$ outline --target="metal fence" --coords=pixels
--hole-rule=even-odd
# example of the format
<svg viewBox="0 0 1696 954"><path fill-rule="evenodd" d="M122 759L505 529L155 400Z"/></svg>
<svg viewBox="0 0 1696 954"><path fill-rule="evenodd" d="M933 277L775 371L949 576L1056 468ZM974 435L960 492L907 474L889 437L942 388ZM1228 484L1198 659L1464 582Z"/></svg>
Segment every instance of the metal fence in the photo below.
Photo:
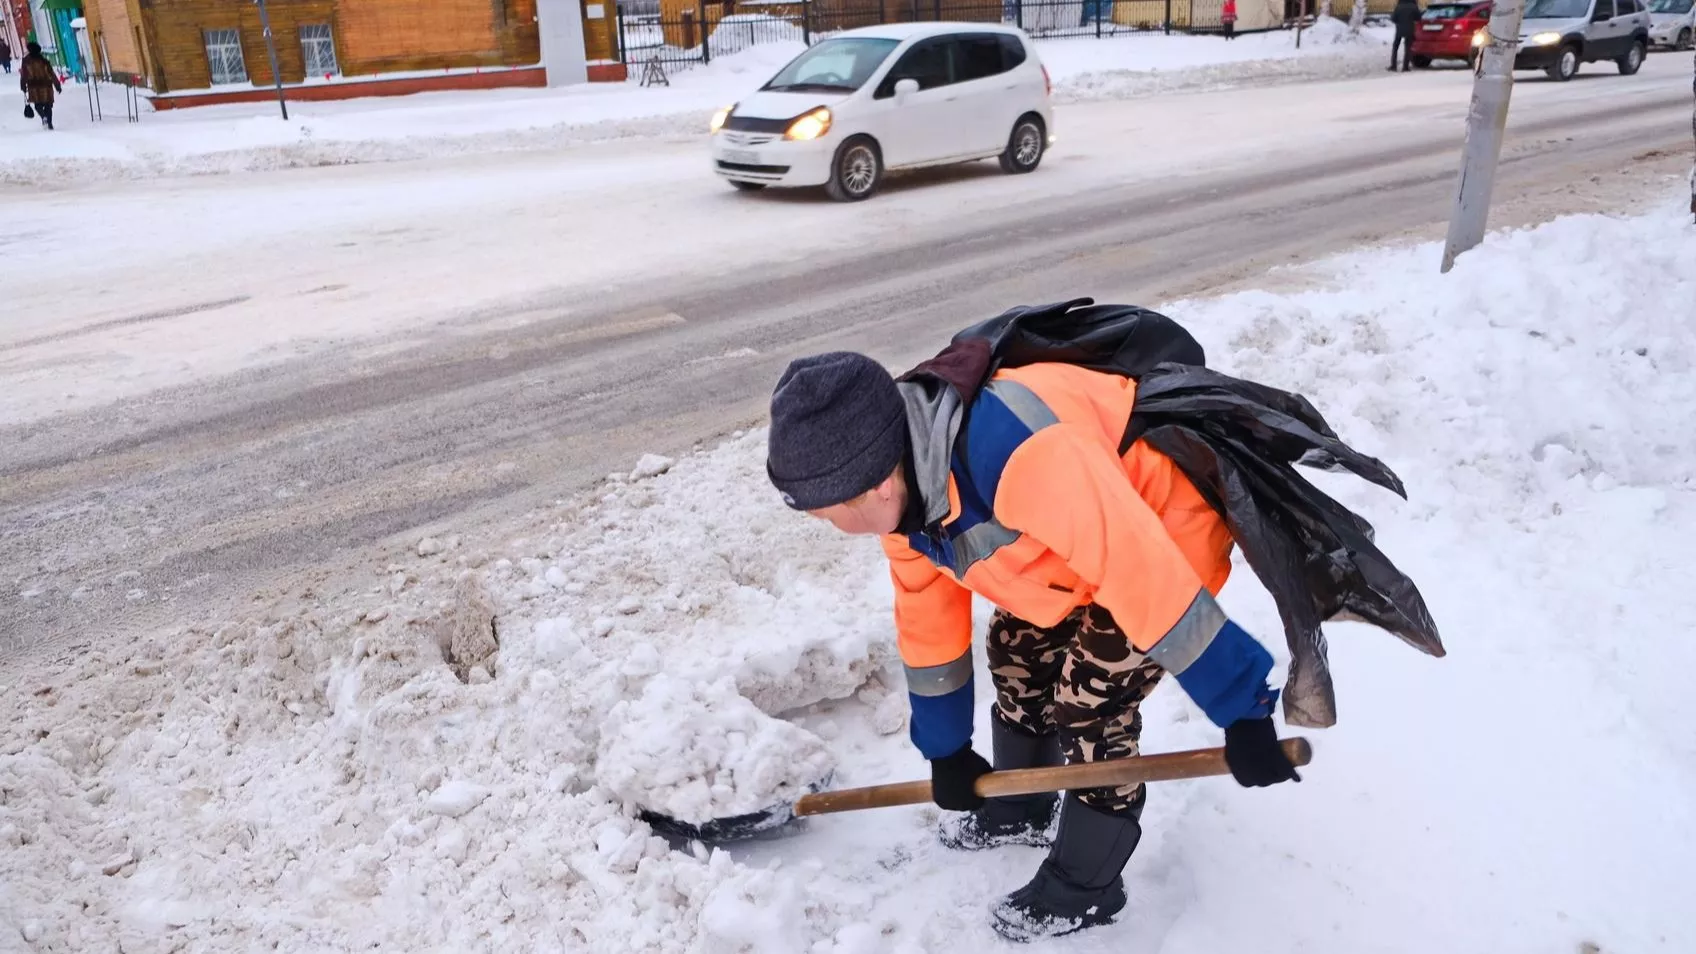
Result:
<svg viewBox="0 0 1696 954"><path fill-rule="evenodd" d="M619 56L634 78L659 70L666 73L704 63L762 43L785 42L808 44L840 31L890 23L929 21L961 21L1014 24L1036 38L1096 37L1155 32L1219 33L1223 0L742 0L619 0L618 9Z"/></svg>

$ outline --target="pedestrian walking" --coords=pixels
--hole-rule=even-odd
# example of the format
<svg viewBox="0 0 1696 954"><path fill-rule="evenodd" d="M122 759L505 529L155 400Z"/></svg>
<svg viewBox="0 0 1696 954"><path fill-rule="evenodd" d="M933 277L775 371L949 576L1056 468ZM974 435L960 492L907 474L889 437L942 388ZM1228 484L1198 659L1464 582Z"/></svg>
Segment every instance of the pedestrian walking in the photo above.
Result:
<svg viewBox="0 0 1696 954"><path fill-rule="evenodd" d="M1237 7L1236 0L1224 0L1221 17L1224 38L1228 41L1235 39L1235 24L1237 20Z"/></svg>
<svg viewBox="0 0 1696 954"><path fill-rule="evenodd" d="M62 91L62 85L52 64L42 54L40 45L31 41L27 46L28 53L20 63L20 87L26 95L26 116L32 113L39 116L44 127L49 130L53 129L53 109L56 93Z"/></svg>

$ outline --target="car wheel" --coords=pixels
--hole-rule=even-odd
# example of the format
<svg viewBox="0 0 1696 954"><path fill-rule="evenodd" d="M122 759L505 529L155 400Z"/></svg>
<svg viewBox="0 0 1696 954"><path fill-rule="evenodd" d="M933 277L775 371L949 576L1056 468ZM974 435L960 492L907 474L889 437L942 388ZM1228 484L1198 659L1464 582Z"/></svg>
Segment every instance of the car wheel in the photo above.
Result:
<svg viewBox="0 0 1696 954"><path fill-rule="evenodd" d="M1560 54L1556 63L1547 68L1547 74L1552 79L1563 82L1571 80L1579 72L1579 54L1577 49L1569 44L1561 48Z"/></svg>
<svg viewBox="0 0 1696 954"><path fill-rule="evenodd" d="M731 184L736 190L744 192L755 192L763 190L767 188L767 184L734 180L730 180Z"/></svg>
<svg viewBox="0 0 1696 954"><path fill-rule="evenodd" d="M1637 73L1643 62L1645 55L1645 44L1639 41L1632 44L1631 48L1625 56L1620 57L1616 61L1620 74L1629 76Z"/></svg>
<svg viewBox="0 0 1696 954"><path fill-rule="evenodd" d="M1475 73L1480 69L1481 56L1476 52L1471 52L1467 54L1466 63L1469 70Z"/></svg>
<svg viewBox="0 0 1696 954"><path fill-rule="evenodd" d="M1045 152L1046 138L1042 122L1037 116L1027 116L1020 119L1010 135L1007 147L999 158L1001 169L1010 174L1023 174L1036 170Z"/></svg>
<svg viewBox="0 0 1696 954"><path fill-rule="evenodd" d="M1687 28L1680 32L1675 42L1675 49L1682 52L1691 50L1692 42L1693 38L1691 29Z"/></svg>
<svg viewBox="0 0 1696 954"><path fill-rule="evenodd" d="M883 173L881 157L876 143L868 137L858 136L845 141L838 149L833 162L831 179L826 186L826 191L832 199L845 202L861 201L871 196L876 190Z"/></svg>
<svg viewBox="0 0 1696 954"><path fill-rule="evenodd" d="M1413 67L1420 69L1428 69L1432 64L1432 58L1428 56L1413 56L1411 60Z"/></svg>

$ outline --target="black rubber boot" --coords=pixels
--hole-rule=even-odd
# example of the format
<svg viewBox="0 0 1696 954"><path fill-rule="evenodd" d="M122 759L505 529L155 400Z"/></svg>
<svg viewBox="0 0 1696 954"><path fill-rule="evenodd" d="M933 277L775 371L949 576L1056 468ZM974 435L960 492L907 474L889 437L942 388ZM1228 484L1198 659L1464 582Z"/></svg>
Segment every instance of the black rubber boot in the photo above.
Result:
<svg viewBox="0 0 1696 954"><path fill-rule="evenodd" d="M992 926L1004 939L1019 942L1064 935L1112 922L1127 902L1121 873L1141 838L1140 824L1137 817L1109 815L1087 807L1075 797L1067 797L1061 813L1058 836L1034 878L1022 888L1005 897L992 911Z"/></svg>
<svg viewBox="0 0 1696 954"><path fill-rule="evenodd" d="M983 807L969 814L945 822L939 835L944 845L957 850L980 850L1010 845L1045 847L1053 841L1059 798L1055 793L987 799ZM1061 765L1063 760L1057 735L1034 736L1007 725L991 710L993 764L995 771Z"/></svg>

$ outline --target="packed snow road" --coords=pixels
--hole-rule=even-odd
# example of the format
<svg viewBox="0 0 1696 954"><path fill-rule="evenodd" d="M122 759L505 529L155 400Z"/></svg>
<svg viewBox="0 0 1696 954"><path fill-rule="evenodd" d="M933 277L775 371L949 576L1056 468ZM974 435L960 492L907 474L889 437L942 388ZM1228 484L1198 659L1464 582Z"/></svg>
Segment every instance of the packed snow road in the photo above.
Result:
<svg viewBox="0 0 1696 954"><path fill-rule="evenodd" d="M1235 90L1061 108L1058 145L1037 175L1010 180L987 166L909 176L867 205L841 208L807 195L736 196L711 176L701 141L594 145L543 153L8 193L9 236L0 263L8 316L0 338L0 514L0 659L198 617L310 567L326 589L339 586L334 567L371 544L439 525L465 532L498 525L653 450L682 449L758 417L778 369L797 353L841 346L908 361L960 324L1017 303L1080 296L1150 302L1228 285L1283 262L1427 227L1446 216L1470 85L1464 72L1438 72L1306 86ZM1572 190L1611 176L1646 199L1688 141L1688 64L1680 57L1653 57L1638 76L1588 75L1569 85L1526 81L1517 88L1496 219L1539 220L1573 207Z"/></svg>

